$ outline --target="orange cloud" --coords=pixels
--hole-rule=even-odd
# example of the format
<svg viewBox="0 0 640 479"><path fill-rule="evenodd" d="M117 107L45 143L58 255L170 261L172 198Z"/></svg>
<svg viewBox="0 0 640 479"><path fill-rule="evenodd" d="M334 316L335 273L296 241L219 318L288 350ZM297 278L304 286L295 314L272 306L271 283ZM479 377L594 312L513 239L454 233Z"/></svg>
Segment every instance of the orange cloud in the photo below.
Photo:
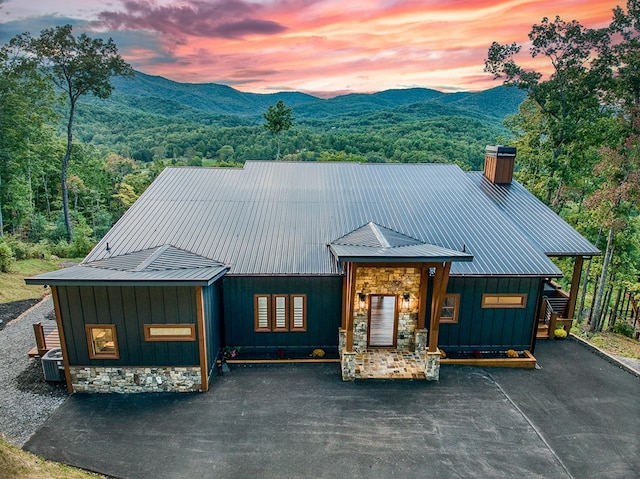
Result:
<svg viewBox="0 0 640 479"><path fill-rule="evenodd" d="M599 27L609 23L614 4L601 1L569 0L452 1L332 0L275 0L253 3L243 0L159 2L151 0L126 0L123 11L104 11L99 16L100 27L119 32L143 31L153 35L166 56L161 58L155 47L146 58L140 47L121 48L122 53L140 70L181 81L226 83L246 91L294 90L316 92L347 91L370 91L417 86L445 89L478 90L498 85L482 70L487 51L492 41L525 43L532 25L546 16L552 18L558 15L567 20L576 19L586 26Z"/></svg>

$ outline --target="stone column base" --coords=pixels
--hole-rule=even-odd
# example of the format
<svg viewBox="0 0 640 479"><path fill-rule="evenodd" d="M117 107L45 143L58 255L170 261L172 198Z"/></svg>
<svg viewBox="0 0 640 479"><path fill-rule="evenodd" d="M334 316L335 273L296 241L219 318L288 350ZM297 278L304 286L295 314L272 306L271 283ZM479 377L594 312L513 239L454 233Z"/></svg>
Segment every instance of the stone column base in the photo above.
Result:
<svg viewBox="0 0 640 479"><path fill-rule="evenodd" d="M346 346L346 337L347 333L346 329L340 328L339 329L339 338L338 351L341 359L342 357L342 353L344 350Z"/></svg>
<svg viewBox="0 0 640 479"><path fill-rule="evenodd" d="M343 381L351 381L355 380L356 376L355 370L356 358L356 352L351 352L343 351L341 357L341 363L342 377Z"/></svg>
<svg viewBox="0 0 640 479"><path fill-rule="evenodd" d="M439 380L440 362L440 352L438 349L434 352L426 351L426 361L425 372L426 380L435 381Z"/></svg>
<svg viewBox="0 0 640 479"><path fill-rule="evenodd" d="M428 334L427 329L416 329L415 334L415 352L421 352L426 350L427 346L427 340Z"/></svg>

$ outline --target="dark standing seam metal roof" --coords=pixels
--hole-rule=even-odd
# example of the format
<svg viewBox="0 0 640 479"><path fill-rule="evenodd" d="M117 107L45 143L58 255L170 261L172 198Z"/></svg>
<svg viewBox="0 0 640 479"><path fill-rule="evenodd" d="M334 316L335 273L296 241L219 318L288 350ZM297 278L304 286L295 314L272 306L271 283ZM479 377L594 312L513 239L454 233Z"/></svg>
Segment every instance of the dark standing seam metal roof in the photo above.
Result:
<svg viewBox="0 0 640 479"><path fill-rule="evenodd" d="M454 263L451 275L480 275L561 276L560 272L538 247L530 241L478 186L477 182L455 165L429 164L376 164L285 162L247 162L243 169L213 168L167 168L107 234L85 260L85 264L167 244L227 265L231 275L331 275L342 273L328 247L330 243L371 222L427 244L455 251L464 250L473 256L473 261Z"/></svg>
<svg viewBox="0 0 640 479"><path fill-rule="evenodd" d="M515 180L510 184L495 185L480 172L469 172L468 176L505 216L509 218L520 231L534 244L542 251L549 256L586 256L599 255L602 253L573 228Z"/></svg>
<svg viewBox="0 0 640 479"><path fill-rule="evenodd" d="M42 274L35 277L26 279L27 284L81 284L87 282L94 284L125 285L137 284L156 285L160 284L189 285L208 285L226 273L227 269L224 265L186 251L180 250L168 245L158 247L103 259L93 262L84 262L80 265Z"/></svg>

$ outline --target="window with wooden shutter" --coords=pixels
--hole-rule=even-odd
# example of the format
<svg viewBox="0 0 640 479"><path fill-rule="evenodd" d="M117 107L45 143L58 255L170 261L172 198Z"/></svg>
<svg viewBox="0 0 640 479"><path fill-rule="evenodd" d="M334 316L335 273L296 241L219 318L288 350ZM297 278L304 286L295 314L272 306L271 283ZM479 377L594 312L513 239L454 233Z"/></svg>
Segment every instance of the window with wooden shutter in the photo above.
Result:
<svg viewBox="0 0 640 479"><path fill-rule="evenodd" d="M306 331L306 295L291 295L291 325L290 327L291 331Z"/></svg>
<svg viewBox="0 0 640 479"><path fill-rule="evenodd" d="M254 295L254 320L256 332L276 332L299 331L306 331L306 324L307 320L306 309L306 294L276 294L272 295L262 294Z"/></svg>
<svg viewBox="0 0 640 479"><path fill-rule="evenodd" d="M285 295L274 295L274 330L279 331L277 330L284 331L288 330L287 317L287 303L288 297Z"/></svg>
<svg viewBox="0 0 640 479"><path fill-rule="evenodd" d="M271 331L270 322L270 295L255 295L254 298L255 331Z"/></svg>

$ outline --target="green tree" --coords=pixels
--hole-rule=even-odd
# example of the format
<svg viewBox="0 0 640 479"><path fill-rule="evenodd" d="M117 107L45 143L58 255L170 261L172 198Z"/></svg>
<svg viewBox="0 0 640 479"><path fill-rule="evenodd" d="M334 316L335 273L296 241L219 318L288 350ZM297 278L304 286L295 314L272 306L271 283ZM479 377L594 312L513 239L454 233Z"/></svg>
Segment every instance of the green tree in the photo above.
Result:
<svg viewBox="0 0 640 479"><path fill-rule="evenodd" d="M295 118L292 113L292 108L287 108L283 100L279 100L275 106L269 106L267 110L263 115L265 120L264 127L275 136L277 143L277 149L276 160L280 159L281 137L282 133L290 129L293 125Z"/></svg>
<svg viewBox="0 0 640 479"><path fill-rule="evenodd" d="M111 38L106 41L98 38L94 39L83 33L76 37L72 34L72 25L67 25L43 30L38 38L33 38L27 33L16 36L8 44L23 50L27 59L32 54L38 62L41 72L63 91L66 97L68 109L66 130L67 146L61 162L61 188L64 219L68 240L72 241L72 229L69 209L67 183L67 171L73 144L73 124L78 98L89 94L103 99L110 96L113 89L109 79L114 76L133 76L133 70L119 55L115 44Z"/></svg>
<svg viewBox="0 0 640 479"><path fill-rule="evenodd" d="M614 17L609 29L614 38L620 38L600 60L610 73L608 88L605 96L611 105L616 106L620 141L612 148L603 148L601 152L602 160L596 165L594 176L599 179L597 190L587 199L588 206L599 211L603 226L608 229L607 242L600 279L596 292L590 329L594 331L602 328L601 317L602 303L606 282L616 246L621 240L616 241L619 234L628 233L630 224L640 211L640 1L628 0L627 11L618 6L614 11Z"/></svg>
<svg viewBox="0 0 640 479"><path fill-rule="evenodd" d="M33 198L31 184L33 176L33 165L38 162L37 147L39 143L44 143L52 138L54 132L46 126L46 121L54 118L53 105L54 94L52 86L42 79L33 61L25 61L20 54L20 50L7 43L0 48L0 237L5 233L5 212L11 217L20 216L29 218L33 204ZM27 209L14 210L9 204L11 201L14 207L18 204L27 205ZM9 224L12 230L19 229L22 225L9 220Z"/></svg>
<svg viewBox="0 0 640 479"><path fill-rule="evenodd" d="M551 73L546 80L541 72L524 68L517 64L515 58L521 52L521 46L515 43L504 45L494 42L489 49L484 69L496 78L504 78L504 85L517 87L527 92L528 98L536 104L542 117L538 122L540 142L548 154L540 155L536 173L547 179L545 198L547 202L558 210L562 202L562 191L575 177L581 166L585 166L582 158L575 154L577 144L583 139L581 135L602 113L598 95L607 77L607 65L598 60L608 47L610 39L608 29L587 29L576 21L566 22L557 17L552 21L545 17L540 24L534 25L529 35L531 46L530 54L533 59L543 58L551 69Z"/></svg>

